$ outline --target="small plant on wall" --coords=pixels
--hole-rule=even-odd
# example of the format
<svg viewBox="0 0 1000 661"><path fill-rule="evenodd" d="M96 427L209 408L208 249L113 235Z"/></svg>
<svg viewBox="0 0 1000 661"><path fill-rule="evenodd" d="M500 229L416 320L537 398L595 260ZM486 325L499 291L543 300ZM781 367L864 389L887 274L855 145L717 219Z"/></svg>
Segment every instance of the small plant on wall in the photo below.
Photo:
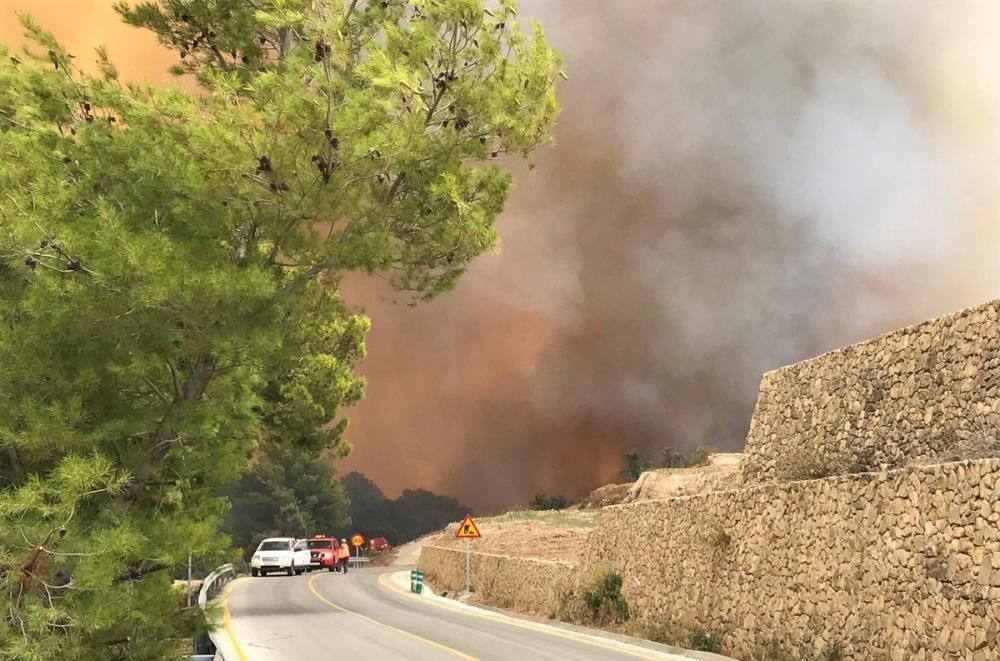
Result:
<svg viewBox="0 0 1000 661"><path fill-rule="evenodd" d="M623 582L622 576L609 565L601 564L595 571L589 586L582 593L583 602L592 620L598 624L619 623L629 620L630 614L629 606L621 591Z"/></svg>
<svg viewBox="0 0 1000 661"><path fill-rule="evenodd" d="M720 525L715 523L706 534L704 540L707 545L714 551L724 551L730 548L732 544L732 536Z"/></svg>
<svg viewBox="0 0 1000 661"><path fill-rule="evenodd" d="M704 630L706 629L697 628L691 632L689 643L691 649L699 651L712 652L719 652L723 646L720 633Z"/></svg>

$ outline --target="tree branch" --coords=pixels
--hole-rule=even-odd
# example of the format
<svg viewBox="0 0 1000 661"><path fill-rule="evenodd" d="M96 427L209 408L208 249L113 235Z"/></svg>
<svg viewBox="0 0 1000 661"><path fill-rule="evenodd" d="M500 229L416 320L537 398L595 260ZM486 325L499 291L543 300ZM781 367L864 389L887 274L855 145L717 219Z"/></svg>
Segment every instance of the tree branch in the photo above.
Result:
<svg viewBox="0 0 1000 661"><path fill-rule="evenodd" d="M153 573L169 569L170 565L159 561L137 567L130 567L116 577L116 583L139 581L146 576Z"/></svg>
<svg viewBox="0 0 1000 661"><path fill-rule="evenodd" d="M15 484L23 484L26 476L14 446L12 445L7 445L6 451L11 464Z"/></svg>
<svg viewBox="0 0 1000 661"><path fill-rule="evenodd" d="M174 394L174 401L176 402L180 400L181 396L181 387L177 372L173 364L167 357L161 356L168 367L171 374Z"/></svg>
<svg viewBox="0 0 1000 661"><path fill-rule="evenodd" d="M345 14L344 19L344 23L346 24L350 18L351 15L355 9L359 1L360 0L352 0L352 1Z"/></svg>

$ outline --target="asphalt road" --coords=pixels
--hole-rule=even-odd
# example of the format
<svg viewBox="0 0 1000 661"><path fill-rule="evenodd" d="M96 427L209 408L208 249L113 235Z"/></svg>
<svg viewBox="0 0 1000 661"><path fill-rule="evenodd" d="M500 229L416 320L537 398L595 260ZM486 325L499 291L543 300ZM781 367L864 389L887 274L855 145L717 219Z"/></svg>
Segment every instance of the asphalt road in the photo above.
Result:
<svg viewBox="0 0 1000 661"><path fill-rule="evenodd" d="M466 659L585 660L634 659L638 658L675 660L706 657L711 655L682 655L666 652L668 648L639 642L631 643L595 632L590 633L466 606L438 597L413 595L391 579L400 569L370 568L352 570L347 576L323 571L294 577L278 576L238 579L231 584L223 601L224 625L218 636L225 661L293 661L309 659L403 659L419 661Z"/></svg>

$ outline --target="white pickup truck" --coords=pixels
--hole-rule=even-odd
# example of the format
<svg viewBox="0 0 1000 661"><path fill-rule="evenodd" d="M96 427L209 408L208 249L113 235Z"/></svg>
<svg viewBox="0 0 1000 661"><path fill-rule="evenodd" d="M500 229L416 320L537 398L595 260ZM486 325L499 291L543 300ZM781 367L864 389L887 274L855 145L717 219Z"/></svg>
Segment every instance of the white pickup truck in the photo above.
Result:
<svg viewBox="0 0 1000 661"><path fill-rule="evenodd" d="M311 560L309 551L304 540L297 540L293 538L267 538L261 542L251 558L251 576L264 576L272 572L283 572L290 576L309 570Z"/></svg>

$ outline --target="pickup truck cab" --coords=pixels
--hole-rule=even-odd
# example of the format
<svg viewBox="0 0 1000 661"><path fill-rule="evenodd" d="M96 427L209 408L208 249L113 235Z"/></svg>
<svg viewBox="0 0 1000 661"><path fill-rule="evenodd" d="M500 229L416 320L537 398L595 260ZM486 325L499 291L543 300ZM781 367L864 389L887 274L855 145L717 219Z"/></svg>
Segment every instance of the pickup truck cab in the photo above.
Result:
<svg viewBox="0 0 1000 661"><path fill-rule="evenodd" d="M312 569L320 570L324 568L331 572L335 571L337 562L336 558L338 543L332 538L320 536L316 536L306 541L310 554L310 564Z"/></svg>
<svg viewBox="0 0 1000 661"><path fill-rule="evenodd" d="M276 572L283 572L290 576L297 572L301 573L302 568L298 568L296 565L294 548L296 544L296 540L292 538L267 538L261 542L251 558L251 576L265 576L269 573Z"/></svg>
<svg viewBox="0 0 1000 661"><path fill-rule="evenodd" d="M369 546L371 551L382 553L390 550L391 546L385 537L377 537L370 540Z"/></svg>

